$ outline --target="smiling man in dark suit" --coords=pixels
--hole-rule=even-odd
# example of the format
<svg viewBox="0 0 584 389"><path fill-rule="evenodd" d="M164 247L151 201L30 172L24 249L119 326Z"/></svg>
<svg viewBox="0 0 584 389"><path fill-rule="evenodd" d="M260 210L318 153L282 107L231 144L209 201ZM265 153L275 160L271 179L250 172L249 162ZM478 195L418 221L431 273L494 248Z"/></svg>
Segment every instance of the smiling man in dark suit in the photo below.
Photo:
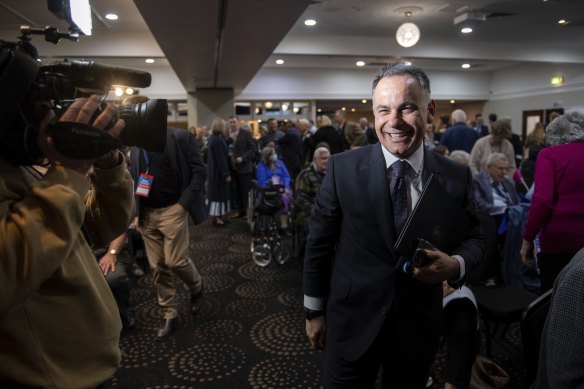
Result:
<svg viewBox="0 0 584 389"><path fill-rule="evenodd" d="M442 318L442 281L460 282L483 254L483 234L471 198L472 178L468 168L426 150L423 146L424 127L433 121L435 104L431 97L428 77L419 69L403 61L382 68L373 81L373 109L376 131L380 143L332 156L314 208L306 250L304 272L304 286L307 334L312 347L325 349L324 383L326 388L373 388L379 368L383 366L383 387L421 388L425 386L440 338ZM431 263L406 274L399 265L400 258L393 248L406 217L418 200L423 184L432 173L449 193L470 215L473 223L466 237L453 252L426 251Z"/></svg>

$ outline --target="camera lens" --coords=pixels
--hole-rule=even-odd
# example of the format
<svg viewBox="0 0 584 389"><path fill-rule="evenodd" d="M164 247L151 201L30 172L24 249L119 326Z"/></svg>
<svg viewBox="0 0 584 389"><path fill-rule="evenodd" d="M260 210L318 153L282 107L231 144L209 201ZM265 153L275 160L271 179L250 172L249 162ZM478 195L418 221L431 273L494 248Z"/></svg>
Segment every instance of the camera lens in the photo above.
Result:
<svg viewBox="0 0 584 389"><path fill-rule="evenodd" d="M152 99L143 103L122 105L118 109L119 117L125 121L125 126L120 135L120 139L125 146L136 146L152 152L157 152L164 153L166 144L167 122L168 107L166 99Z"/></svg>

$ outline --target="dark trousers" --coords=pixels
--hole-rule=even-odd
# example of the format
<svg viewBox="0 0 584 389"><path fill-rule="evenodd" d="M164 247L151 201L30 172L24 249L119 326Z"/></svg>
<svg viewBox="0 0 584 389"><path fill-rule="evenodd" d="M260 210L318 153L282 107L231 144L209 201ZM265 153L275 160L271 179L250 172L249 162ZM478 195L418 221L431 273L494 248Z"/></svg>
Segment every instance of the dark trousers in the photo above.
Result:
<svg viewBox="0 0 584 389"><path fill-rule="evenodd" d="M347 361L325 348L325 358L323 378L325 388L329 389L333 388L354 389L374 388L380 366L382 367L382 388L421 389L425 388L438 345L441 329L439 324L436 330L436 336L425 337L436 339L431 341L422 349L413 345L410 340L414 334L408 333L407 329L398 330L395 313L391 312L388 316L385 324L370 348L366 351L364 355L354 361Z"/></svg>
<svg viewBox="0 0 584 389"><path fill-rule="evenodd" d="M119 253L115 272L110 271L105 277L108 284L116 301L123 324L126 325L129 316L131 316L130 295L131 285L129 275L133 260L133 259L125 249Z"/></svg>
<svg viewBox="0 0 584 389"><path fill-rule="evenodd" d="M248 207L248 194L251 188L253 173L237 173L235 176L237 203L233 205L238 209L239 213L243 215L245 214Z"/></svg>
<svg viewBox="0 0 584 389"><path fill-rule="evenodd" d="M563 268L569 263L576 253L541 253L538 258L538 265L540 270L541 284L541 292L542 294L553 287L554 284L557 277Z"/></svg>
<svg viewBox="0 0 584 389"><path fill-rule="evenodd" d="M472 301L467 298L461 298L451 301L444 309L444 340L446 351L446 362L444 372L445 382L455 385L458 388L469 388L472 366L480 348L480 333L477 326L478 322L478 312Z"/></svg>

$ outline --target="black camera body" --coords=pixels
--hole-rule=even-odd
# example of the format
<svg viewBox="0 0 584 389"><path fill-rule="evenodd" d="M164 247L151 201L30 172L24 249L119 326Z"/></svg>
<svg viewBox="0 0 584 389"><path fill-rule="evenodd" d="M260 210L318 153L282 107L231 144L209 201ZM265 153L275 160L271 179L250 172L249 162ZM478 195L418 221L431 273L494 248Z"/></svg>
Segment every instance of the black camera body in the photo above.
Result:
<svg viewBox="0 0 584 389"><path fill-rule="evenodd" d="M59 117L76 98L97 94L107 95L113 85L122 85L141 88L149 86L151 82L150 73L128 68L110 66L89 61L63 61L48 65L42 65L36 49L30 42L29 34L34 32L28 27L22 27L22 35L17 42L0 42L0 157L14 164L24 165L38 162L42 155L37 145L38 125L50 109L54 110ZM140 147L152 152L164 152L166 141L167 115L167 100L159 99L137 104L119 106L119 117L125 120L126 124L119 139L115 139L106 131L87 125L69 122L56 122L49 125L48 132L53 138L56 149L63 155L74 158L91 159L124 145ZM101 112L97 110L95 117Z"/></svg>

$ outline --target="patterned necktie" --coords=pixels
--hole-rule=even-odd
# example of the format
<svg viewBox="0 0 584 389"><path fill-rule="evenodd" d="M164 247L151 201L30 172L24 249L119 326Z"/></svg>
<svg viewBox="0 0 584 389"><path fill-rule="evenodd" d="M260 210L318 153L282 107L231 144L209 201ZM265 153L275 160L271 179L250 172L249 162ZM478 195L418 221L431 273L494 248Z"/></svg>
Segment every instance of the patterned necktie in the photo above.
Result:
<svg viewBox="0 0 584 389"><path fill-rule="evenodd" d="M388 170L390 189L390 194L393 206L394 224L397 234L399 235L407 219L408 211L408 204L407 183L405 177L409 164L406 160L401 160L393 163Z"/></svg>

